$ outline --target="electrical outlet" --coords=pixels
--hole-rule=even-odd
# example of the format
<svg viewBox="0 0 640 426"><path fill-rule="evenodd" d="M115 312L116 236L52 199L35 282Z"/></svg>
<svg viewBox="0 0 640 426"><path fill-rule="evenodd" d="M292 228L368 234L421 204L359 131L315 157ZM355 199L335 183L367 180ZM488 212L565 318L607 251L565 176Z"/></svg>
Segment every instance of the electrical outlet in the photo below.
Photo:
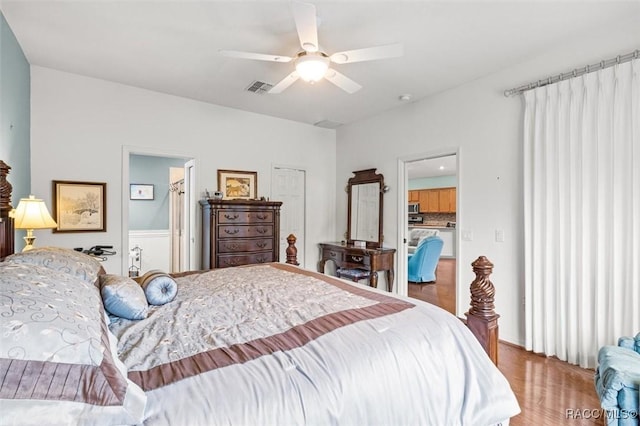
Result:
<svg viewBox="0 0 640 426"><path fill-rule="evenodd" d="M504 230L500 229L496 229L495 232L495 241L498 242L504 242L505 240Z"/></svg>
<svg viewBox="0 0 640 426"><path fill-rule="evenodd" d="M462 234L461 236L463 241L473 241L473 232L469 230L462 230Z"/></svg>

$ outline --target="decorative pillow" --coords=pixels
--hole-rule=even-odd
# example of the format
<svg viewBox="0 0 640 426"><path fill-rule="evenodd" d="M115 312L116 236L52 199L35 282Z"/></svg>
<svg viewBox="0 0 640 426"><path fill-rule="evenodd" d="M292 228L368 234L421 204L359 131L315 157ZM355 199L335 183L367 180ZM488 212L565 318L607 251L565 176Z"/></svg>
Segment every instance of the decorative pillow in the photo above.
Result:
<svg viewBox="0 0 640 426"><path fill-rule="evenodd" d="M162 305L170 302L175 298L178 289L176 281L169 275L159 270L151 270L144 274L138 281L143 289L148 303L152 305Z"/></svg>
<svg viewBox="0 0 640 426"><path fill-rule="evenodd" d="M28 251L14 254L7 257L4 262L22 264L41 265L54 270L67 273L91 284L96 284L98 275L103 271L102 267L99 261L88 255L69 249L57 247L39 247Z"/></svg>
<svg viewBox="0 0 640 426"><path fill-rule="evenodd" d="M103 307L98 289L67 273L56 271L40 265L9 263L0 263L0 316L3 330L0 334L0 369L2 376L0 383L0 423L28 425L63 424L102 425L107 418L111 424L137 424L143 421L146 396L138 386L128 380L126 369L117 357L115 339L108 330Z"/></svg>
<svg viewBox="0 0 640 426"><path fill-rule="evenodd" d="M112 274L105 274L100 276L100 284L102 299L106 310L113 315L123 318L133 320L139 320L147 317L148 309L148 305L145 294L140 285L130 278Z"/></svg>

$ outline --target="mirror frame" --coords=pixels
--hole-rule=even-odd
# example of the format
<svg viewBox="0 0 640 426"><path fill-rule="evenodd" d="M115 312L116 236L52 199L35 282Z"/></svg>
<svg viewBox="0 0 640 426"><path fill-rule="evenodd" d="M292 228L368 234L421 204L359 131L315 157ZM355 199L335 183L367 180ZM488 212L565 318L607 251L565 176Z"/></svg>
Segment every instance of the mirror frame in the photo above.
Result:
<svg viewBox="0 0 640 426"><path fill-rule="evenodd" d="M348 180L347 189L348 197L348 201L347 205L348 209L347 228L347 235L346 235L348 244L352 245L354 241L351 237L351 224L352 202L352 187L355 185L375 183L379 183L379 198L378 227L378 241L366 241L367 248L378 248L382 247L383 239L383 198L385 185L384 182L384 178L382 174L377 174L375 168L351 172L355 175Z"/></svg>

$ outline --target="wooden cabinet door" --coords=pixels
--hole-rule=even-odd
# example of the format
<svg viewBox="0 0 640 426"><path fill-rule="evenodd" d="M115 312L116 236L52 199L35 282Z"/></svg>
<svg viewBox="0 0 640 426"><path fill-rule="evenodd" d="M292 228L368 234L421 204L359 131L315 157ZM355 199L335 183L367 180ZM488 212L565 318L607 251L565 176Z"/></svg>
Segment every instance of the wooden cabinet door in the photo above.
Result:
<svg viewBox="0 0 640 426"><path fill-rule="evenodd" d="M456 203L457 197L456 188L454 187L455 188L450 188L449 193L449 204L451 214L456 212Z"/></svg>
<svg viewBox="0 0 640 426"><path fill-rule="evenodd" d="M409 190L408 202L416 202L414 203L420 202L419 192L421 191L417 190Z"/></svg>
<svg viewBox="0 0 640 426"><path fill-rule="evenodd" d="M419 203L420 211L421 213L425 213L429 212L429 207L428 190L420 190L418 191L419 195Z"/></svg>
<svg viewBox="0 0 640 426"><path fill-rule="evenodd" d="M449 200L449 189L447 188L445 189L439 189L438 192L439 205L438 210L440 212L448 212L450 211Z"/></svg>
<svg viewBox="0 0 640 426"><path fill-rule="evenodd" d="M429 190L425 190L428 200L428 204L426 212L431 213L436 213L440 211L439 203L440 205L439 197L439 193L437 189L433 189Z"/></svg>

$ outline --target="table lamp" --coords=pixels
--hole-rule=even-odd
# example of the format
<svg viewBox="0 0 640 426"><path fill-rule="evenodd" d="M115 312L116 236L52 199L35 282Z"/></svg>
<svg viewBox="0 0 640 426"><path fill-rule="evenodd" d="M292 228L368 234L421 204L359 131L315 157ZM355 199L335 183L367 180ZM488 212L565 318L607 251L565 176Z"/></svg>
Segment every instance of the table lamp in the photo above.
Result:
<svg viewBox="0 0 640 426"><path fill-rule="evenodd" d="M57 223L52 218L43 200L37 199L31 194L28 198L21 198L13 216L15 221L13 226L17 229L27 229L27 234L24 238L26 245L22 252L33 249L33 244L36 238L33 234L33 229L49 229L57 227Z"/></svg>

